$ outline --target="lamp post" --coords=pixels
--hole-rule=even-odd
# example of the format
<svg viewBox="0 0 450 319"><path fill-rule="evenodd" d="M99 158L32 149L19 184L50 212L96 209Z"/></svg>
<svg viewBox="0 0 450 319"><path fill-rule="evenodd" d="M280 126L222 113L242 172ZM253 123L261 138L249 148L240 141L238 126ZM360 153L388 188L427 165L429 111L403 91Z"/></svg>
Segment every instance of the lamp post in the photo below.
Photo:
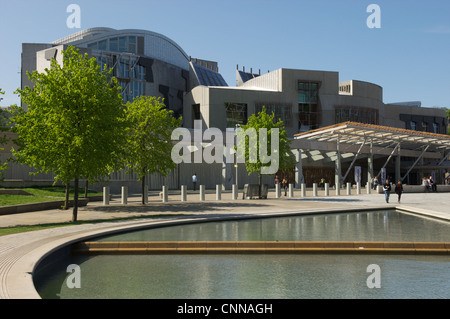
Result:
<svg viewBox="0 0 450 319"><path fill-rule="evenodd" d="M235 127L236 127L235 131L236 143L235 162L236 173L235 182L236 186L236 190L238 190L238 160L237 156L238 154L237 150L238 144L237 146L238 141L237 136L237 131L239 127L240 129L240 124L236 124Z"/></svg>

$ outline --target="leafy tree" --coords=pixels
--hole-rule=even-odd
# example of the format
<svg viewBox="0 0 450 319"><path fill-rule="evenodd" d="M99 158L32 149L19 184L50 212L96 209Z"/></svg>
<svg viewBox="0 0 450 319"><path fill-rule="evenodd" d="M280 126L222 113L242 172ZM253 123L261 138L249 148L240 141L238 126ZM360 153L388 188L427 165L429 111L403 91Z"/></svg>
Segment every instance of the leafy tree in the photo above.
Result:
<svg viewBox="0 0 450 319"><path fill-rule="evenodd" d="M35 86L16 90L27 106L27 110L14 105L11 120L15 131L19 135L16 144L20 147L12 152L19 162L35 168L36 172L55 173L55 182L60 181L67 185L72 181L74 182L74 194L73 221L77 221L79 179L85 178L93 182L99 181L107 175L119 164L118 160L125 135L123 133L126 127L125 110L117 80L110 75L110 71L102 71L95 58L89 59L87 54L81 55L78 50L70 46L63 53L63 66L59 65L54 58L51 63L51 68L42 73L35 72L27 74Z"/></svg>
<svg viewBox="0 0 450 319"><path fill-rule="evenodd" d="M263 110L257 114L253 114L248 120L248 123L241 128L237 133L238 139L237 149L238 155L238 161L244 161L248 174L257 173L259 182L259 189L261 193L262 175L270 174L274 174L279 170L292 168L295 164L295 158L291 150L284 125L280 118L277 123L273 120L275 116L273 112L271 115L267 114L264 107Z"/></svg>
<svg viewBox="0 0 450 319"><path fill-rule="evenodd" d="M127 104L127 121L129 124L128 138L126 146L126 162L129 169L137 173L142 184L142 204L145 204L144 197L145 178L147 174L159 173L165 177L176 165L171 158L172 143L171 139L171 135L174 128L181 126L181 119L177 119L173 116L173 112L167 109L160 98L146 96L142 96Z"/></svg>
<svg viewBox="0 0 450 319"><path fill-rule="evenodd" d="M5 118L5 114L4 110L0 109L0 131L5 131L6 129L4 128ZM0 180L3 180L4 176L4 171L6 171L8 167L8 166L7 162L0 164ZM4 144L6 143L8 139L7 140L6 136L1 136L0 139L0 144ZM0 96L6 93L0 88ZM0 102L4 99L0 97ZM3 150L5 148L0 148L0 150Z"/></svg>

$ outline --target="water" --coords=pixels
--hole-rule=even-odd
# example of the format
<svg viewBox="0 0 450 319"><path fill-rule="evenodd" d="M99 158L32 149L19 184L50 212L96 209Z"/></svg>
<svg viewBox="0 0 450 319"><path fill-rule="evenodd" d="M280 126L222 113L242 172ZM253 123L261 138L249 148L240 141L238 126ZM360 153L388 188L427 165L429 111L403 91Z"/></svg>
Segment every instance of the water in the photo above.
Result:
<svg viewBox="0 0 450 319"><path fill-rule="evenodd" d="M236 299L271 298L275 299L322 298L434 298L450 299L450 260L449 256L373 255L231 255L153 255L97 256L92 257L64 255L37 275L36 288L43 298L73 299L77 298L160 299L180 298L185 299ZM298 240L329 240L406 241L450 241L450 224L390 211L383 212L340 214L207 223L169 227L134 232L112 236L100 240ZM81 266L81 288L68 289L66 268L70 264L76 264ZM368 288L366 280L372 274L366 270L371 263L380 266L381 288Z"/></svg>

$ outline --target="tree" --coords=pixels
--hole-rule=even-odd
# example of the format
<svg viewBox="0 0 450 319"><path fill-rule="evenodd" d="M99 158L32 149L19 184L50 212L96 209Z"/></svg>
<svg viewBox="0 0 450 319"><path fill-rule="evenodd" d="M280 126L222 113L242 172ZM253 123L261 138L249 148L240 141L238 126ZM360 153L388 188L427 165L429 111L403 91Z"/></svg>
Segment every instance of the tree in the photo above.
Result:
<svg viewBox="0 0 450 319"><path fill-rule="evenodd" d="M173 116L173 112L168 110L160 98L146 96L142 96L127 104L127 121L129 124L128 139L126 145L126 162L129 169L137 173L142 184L142 204L145 203L144 196L145 178L147 174L159 173L165 177L176 165L171 158L172 143L171 139L171 135L174 128L181 126L181 119L177 119Z"/></svg>
<svg viewBox="0 0 450 319"><path fill-rule="evenodd" d="M238 140L237 144L238 160L246 162L245 163L248 174L257 173L259 182L259 190L261 194L262 175L270 174L274 174L279 170L291 168L295 165L295 158L291 150L284 125L280 118L277 123L273 120L275 116L273 112L271 115L267 114L264 107L263 110L257 114L253 114L248 120L248 123L239 130L237 134Z"/></svg>
<svg viewBox="0 0 450 319"><path fill-rule="evenodd" d="M19 162L34 167L37 173L45 173L54 172L55 182L60 181L66 185L73 181L75 189L72 221L77 221L79 179L85 178L93 182L99 181L110 173L112 169L117 167L124 138L124 131L126 127L124 106L117 80L110 75L110 71L102 71L95 58L89 59L87 54L81 55L78 50L70 46L63 53L63 66L59 65L54 58L51 63L51 68L42 73L35 72L27 74L34 84L33 88L28 87L16 91L27 105L27 110L14 105L11 121L18 136L16 144L20 147L12 152Z"/></svg>
<svg viewBox="0 0 450 319"><path fill-rule="evenodd" d="M4 131L3 132L7 130L4 126L6 121L5 112L3 109L0 109L0 131ZM4 171L6 171L8 167L8 163L6 162L1 164L0 165L0 180L3 180L4 176ZM1 136L0 139L0 145L6 144L8 140L6 137L7 136ZM0 88L0 96L6 93ZM0 102L4 99L0 97ZM0 150L3 150L3 148L0 148Z"/></svg>

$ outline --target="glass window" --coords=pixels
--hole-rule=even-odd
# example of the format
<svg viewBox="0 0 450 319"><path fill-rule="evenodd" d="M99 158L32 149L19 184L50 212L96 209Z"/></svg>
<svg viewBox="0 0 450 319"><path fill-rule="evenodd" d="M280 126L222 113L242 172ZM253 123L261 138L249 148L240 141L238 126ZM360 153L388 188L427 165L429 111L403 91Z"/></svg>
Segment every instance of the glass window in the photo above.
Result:
<svg viewBox="0 0 450 319"><path fill-rule="evenodd" d="M98 48L98 43L96 42L94 43L89 44L86 46L90 49L97 50Z"/></svg>
<svg viewBox="0 0 450 319"><path fill-rule="evenodd" d="M411 130L416 130L416 122L412 121L410 122Z"/></svg>
<svg viewBox="0 0 450 319"><path fill-rule="evenodd" d="M438 130L438 124L437 123L433 123L433 132L435 133L439 133Z"/></svg>
<svg viewBox="0 0 450 319"><path fill-rule="evenodd" d="M128 51L127 50L127 43L126 39L128 38L125 37L119 37L119 51L122 52Z"/></svg>
<svg viewBox="0 0 450 319"><path fill-rule="evenodd" d="M98 44L98 49L101 50L107 50L107 40L101 40L103 41L99 41Z"/></svg>
<svg viewBox="0 0 450 319"><path fill-rule="evenodd" d="M227 128L235 128L236 124L244 125L247 124L247 104L237 103L225 103L226 116L227 122Z"/></svg>
<svg viewBox="0 0 450 319"><path fill-rule="evenodd" d="M111 38L110 41L110 50L113 51L118 51L118 38Z"/></svg>

